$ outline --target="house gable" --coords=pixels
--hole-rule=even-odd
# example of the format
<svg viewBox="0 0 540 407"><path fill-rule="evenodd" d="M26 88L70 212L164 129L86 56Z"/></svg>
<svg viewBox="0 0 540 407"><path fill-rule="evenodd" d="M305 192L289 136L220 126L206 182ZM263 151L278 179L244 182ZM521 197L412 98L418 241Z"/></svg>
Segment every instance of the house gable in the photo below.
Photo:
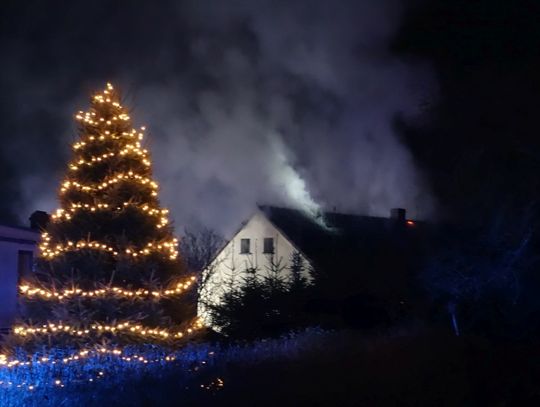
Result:
<svg viewBox="0 0 540 407"><path fill-rule="evenodd" d="M300 253L310 270L316 270L324 298L331 300L335 299L352 298L359 295L380 298L396 303L406 303L414 287L414 273L420 268L427 242L430 236L428 225L421 222L405 219L405 210L393 211L389 218L330 212L322 213L316 218L298 209L269 206L259 206L259 210L246 222L218 254L203 276L200 293L199 314L207 323L204 313L204 302L218 304L225 293L242 285L248 275L245 270L253 270L258 277L268 271L268 258L272 258L283 267L289 265L290 253ZM276 248L274 256L263 255L263 239L272 236ZM242 253L242 239L249 239L249 253ZM310 282L313 276L308 272ZM243 247L247 251L248 245Z"/></svg>
<svg viewBox="0 0 540 407"><path fill-rule="evenodd" d="M272 270L279 269L283 278L288 278L290 274L289 268L292 255L299 252L305 263L304 277L310 282L312 278L310 272L311 262L266 216L260 209L242 226L217 254L203 273L199 296L199 316L204 317L206 310L205 304L218 304L225 293L241 286L250 274L262 278L267 277ZM273 253L264 253L264 239L273 238ZM242 253L242 239L249 240L249 252Z"/></svg>

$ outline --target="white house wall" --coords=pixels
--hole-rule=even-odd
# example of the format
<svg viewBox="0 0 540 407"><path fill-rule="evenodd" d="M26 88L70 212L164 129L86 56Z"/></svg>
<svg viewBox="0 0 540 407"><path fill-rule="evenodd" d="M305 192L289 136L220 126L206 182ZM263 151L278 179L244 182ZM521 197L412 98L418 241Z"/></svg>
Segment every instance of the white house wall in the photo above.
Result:
<svg viewBox="0 0 540 407"><path fill-rule="evenodd" d="M28 251L33 252L36 256L37 245L36 243L39 238L39 234L33 231L0 225L0 328L6 328L12 323L17 311L18 270L18 263L19 251Z"/></svg>
<svg viewBox="0 0 540 407"><path fill-rule="evenodd" d="M250 275L247 271L253 270L258 278L263 278L278 266L281 270L281 276L286 279L291 275L289 268L291 256L298 251L291 243L261 212L257 212L227 244L219 253L204 273L199 295L198 314L209 326L210 324L204 304L219 304L223 295L231 290L239 287L243 284L246 277ZM263 253L264 238L274 238L274 255ZM250 239L250 254L240 254L241 239ZM305 269L304 276L310 282L312 277L309 271L310 264L307 259L303 257Z"/></svg>

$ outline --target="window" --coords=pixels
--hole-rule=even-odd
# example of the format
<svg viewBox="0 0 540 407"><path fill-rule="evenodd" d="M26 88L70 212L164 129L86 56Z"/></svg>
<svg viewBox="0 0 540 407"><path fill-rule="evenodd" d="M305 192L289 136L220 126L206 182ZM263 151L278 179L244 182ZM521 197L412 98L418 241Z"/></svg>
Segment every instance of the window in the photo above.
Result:
<svg viewBox="0 0 540 407"><path fill-rule="evenodd" d="M264 238L264 242L263 253L268 254L274 254L274 239L272 238Z"/></svg>
<svg viewBox="0 0 540 407"><path fill-rule="evenodd" d="M18 275L19 283L23 279L27 278L31 275L32 271L33 261L33 251L18 250Z"/></svg>
<svg viewBox="0 0 540 407"><path fill-rule="evenodd" d="M250 248L250 239L241 239L241 243L240 252L242 254L247 254L251 253Z"/></svg>

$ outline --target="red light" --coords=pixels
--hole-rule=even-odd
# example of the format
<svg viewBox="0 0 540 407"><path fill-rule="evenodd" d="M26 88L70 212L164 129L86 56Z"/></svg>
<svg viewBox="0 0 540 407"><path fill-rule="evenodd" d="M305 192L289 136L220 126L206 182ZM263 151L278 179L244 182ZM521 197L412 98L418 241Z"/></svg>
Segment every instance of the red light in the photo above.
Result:
<svg viewBox="0 0 540 407"><path fill-rule="evenodd" d="M415 226L415 222L411 220L407 220L406 223L407 225L411 226Z"/></svg>

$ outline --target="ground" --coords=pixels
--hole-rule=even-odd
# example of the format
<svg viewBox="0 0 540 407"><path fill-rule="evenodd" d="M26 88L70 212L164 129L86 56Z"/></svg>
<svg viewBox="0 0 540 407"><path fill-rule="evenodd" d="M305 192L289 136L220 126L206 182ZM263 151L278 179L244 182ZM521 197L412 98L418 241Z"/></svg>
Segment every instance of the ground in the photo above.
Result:
<svg viewBox="0 0 540 407"><path fill-rule="evenodd" d="M116 355L96 356L58 366L40 367L36 364L2 369L0 400L1 406L64 405L106 406L110 405L141 406L196 405L275 406L298 405L321 406L335 405L420 406L540 405L540 352L535 344L497 343L478 337L453 337L446 332L407 329L399 332L366 335L358 331L326 331L311 329L276 339L261 340L240 344L195 344L173 354L154 348L141 349L136 357L143 355L149 363L135 362L133 352L129 361L123 360ZM29 391L30 382L36 387Z"/></svg>

